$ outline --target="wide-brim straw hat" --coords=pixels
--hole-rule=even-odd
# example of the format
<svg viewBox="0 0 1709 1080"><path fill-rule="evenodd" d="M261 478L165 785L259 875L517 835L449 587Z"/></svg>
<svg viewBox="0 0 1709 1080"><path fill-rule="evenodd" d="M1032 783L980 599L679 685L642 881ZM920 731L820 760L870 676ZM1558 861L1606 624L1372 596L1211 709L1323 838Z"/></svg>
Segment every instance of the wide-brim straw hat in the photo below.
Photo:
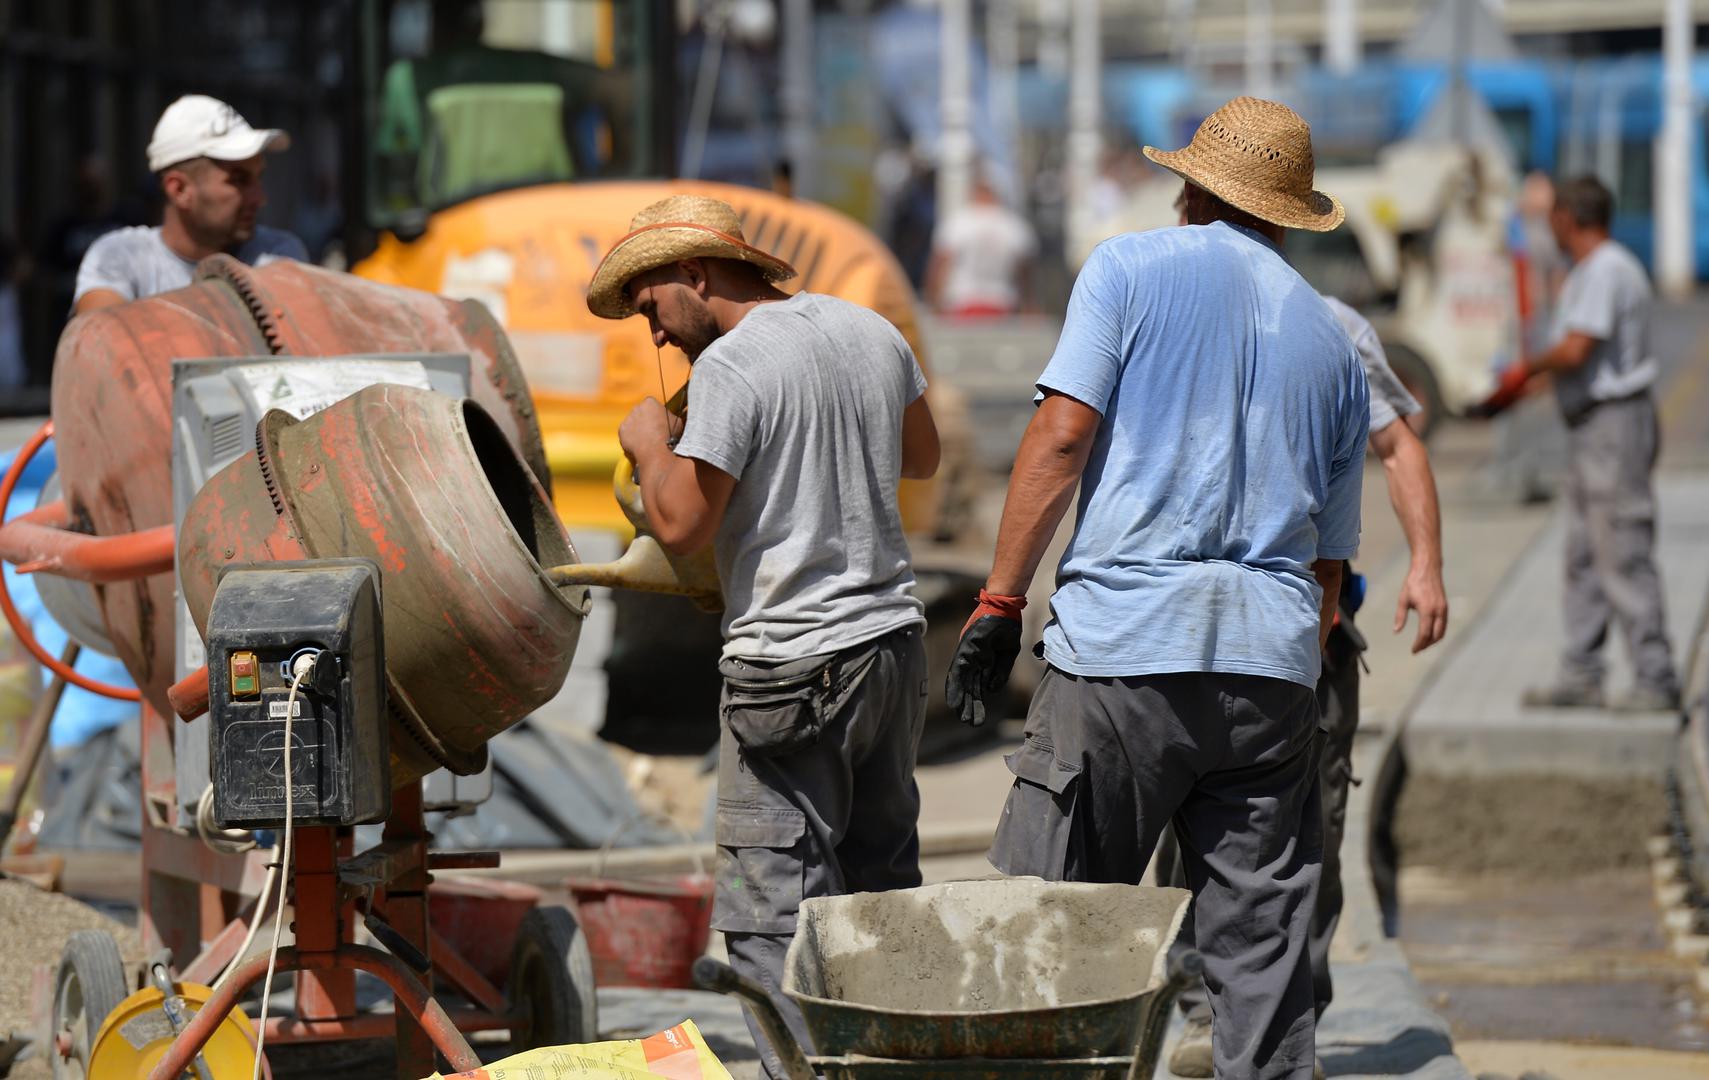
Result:
<svg viewBox="0 0 1709 1080"><path fill-rule="evenodd" d="M629 233L616 242L595 271L588 292L588 307L595 316L618 320L636 314L624 290L633 278L664 265L691 258L735 259L753 265L773 284L793 278L797 272L786 262L745 242L739 217L733 207L712 197L676 194L651 204L632 219Z"/></svg>
<svg viewBox="0 0 1709 1080"><path fill-rule="evenodd" d="M1148 145L1142 149L1148 159L1254 217L1283 227L1326 232L1342 224L1346 213L1337 198L1313 188L1314 162L1308 123L1296 113L1281 103L1245 96L1229 101L1205 119L1186 148L1167 152Z"/></svg>

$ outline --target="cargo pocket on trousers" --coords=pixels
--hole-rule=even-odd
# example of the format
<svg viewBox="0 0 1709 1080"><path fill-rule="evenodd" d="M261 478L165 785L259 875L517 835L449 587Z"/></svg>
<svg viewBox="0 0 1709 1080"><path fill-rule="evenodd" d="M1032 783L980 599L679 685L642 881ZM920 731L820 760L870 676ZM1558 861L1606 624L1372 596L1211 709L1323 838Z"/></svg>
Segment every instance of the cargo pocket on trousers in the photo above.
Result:
<svg viewBox="0 0 1709 1080"><path fill-rule="evenodd" d="M1081 768L1057 758L1052 742L1032 737L1004 759L1015 779L1005 805L989 856L992 866L1009 876L1034 876L1050 880L1063 880L1077 839L1075 815Z"/></svg>
<svg viewBox="0 0 1709 1080"><path fill-rule="evenodd" d="M793 932L803 893L806 816L801 810L763 808L720 803L716 812L717 863L712 927L723 932L773 934Z"/></svg>

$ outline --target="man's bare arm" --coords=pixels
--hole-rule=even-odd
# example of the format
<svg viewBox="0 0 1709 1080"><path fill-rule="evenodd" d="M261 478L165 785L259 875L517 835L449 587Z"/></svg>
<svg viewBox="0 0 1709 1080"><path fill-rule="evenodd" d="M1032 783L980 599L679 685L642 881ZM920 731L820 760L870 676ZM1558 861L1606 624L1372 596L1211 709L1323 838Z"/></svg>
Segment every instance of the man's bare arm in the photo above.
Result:
<svg viewBox="0 0 1709 1080"><path fill-rule="evenodd" d="M1341 588L1344 561L1340 559L1318 559L1311 565L1312 572L1322 591L1320 614L1320 648L1326 647L1329 634L1333 625Z"/></svg>
<svg viewBox="0 0 1709 1080"><path fill-rule="evenodd" d="M1398 599L1394 624L1396 634L1404 628L1409 610L1416 610L1420 619L1411 652L1419 653L1443 638L1448 620L1448 603L1444 589L1439 502L1426 447L1404 420L1397 420L1370 435L1370 447L1383 464L1390 500L1410 548L1411 562Z"/></svg>
<svg viewBox="0 0 1709 1080"><path fill-rule="evenodd" d="M128 302L125 298L116 291L109 289L92 289L78 298L74 305L74 314L80 315L101 308L113 306Z"/></svg>
<svg viewBox="0 0 1709 1080"><path fill-rule="evenodd" d="M901 476L908 479L928 479L936 473L941 459L941 445L938 431L926 398L923 394L905 409L903 420L901 450Z"/></svg>
<svg viewBox="0 0 1709 1080"><path fill-rule="evenodd" d="M989 593L1008 596L1024 595L1078 484L1102 418L1094 408L1065 395L1047 392L1023 436L1012 472L1001 521L991 574L986 585Z"/></svg>

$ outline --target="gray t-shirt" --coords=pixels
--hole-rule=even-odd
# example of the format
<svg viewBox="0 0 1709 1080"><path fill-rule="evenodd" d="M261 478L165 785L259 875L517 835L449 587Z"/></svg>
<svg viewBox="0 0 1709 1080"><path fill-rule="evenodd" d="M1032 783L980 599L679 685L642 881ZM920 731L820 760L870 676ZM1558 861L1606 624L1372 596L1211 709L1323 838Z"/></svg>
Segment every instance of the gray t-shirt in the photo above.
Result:
<svg viewBox="0 0 1709 1080"><path fill-rule="evenodd" d="M1359 353L1369 388L1369 432L1374 434L1401 418L1419 412L1421 407L1405 388L1390 366L1378 335L1368 320L1343 301L1324 295L1324 300Z"/></svg>
<svg viewBox="0 0 1709 1080"><path fill-rule="evenodd" d="M1657 378L1658 364L1650 345L1651 287L1641 263L1628 249L1607 239L1571 268L1563 285L1555 316L1555 341L1575 331L1597 340L1585 363L1576 370L1557 373L1554 384L1562 415L1572 420L1597 403L1630 397L1648 389Z"/></svg>
<svg viewBox="0 0 1709 1080"><path fill-rule="evenodd" d="M160 227L134 226L102 234L87 250L77 272L74 302L93 290L109 289L129 301L192 285L195 262L178 256L163 241ZM240 261L258 267L279 258L309 261L303 243L293 233L257 225L253 236L235 254Z"/></svg>
<svg viewBox="0 0 1709 1080"><path fill-rule="evenodd" d="M908 345L892 324L866 308L826 295L803 293L786 300L761 304L702 354L692 369L686 425L675 453L713 465L738 480L714 544L724 590L724 657L778 661L834 652L923 619L898 506L903 412L925 389L925 379Z"/></svg>

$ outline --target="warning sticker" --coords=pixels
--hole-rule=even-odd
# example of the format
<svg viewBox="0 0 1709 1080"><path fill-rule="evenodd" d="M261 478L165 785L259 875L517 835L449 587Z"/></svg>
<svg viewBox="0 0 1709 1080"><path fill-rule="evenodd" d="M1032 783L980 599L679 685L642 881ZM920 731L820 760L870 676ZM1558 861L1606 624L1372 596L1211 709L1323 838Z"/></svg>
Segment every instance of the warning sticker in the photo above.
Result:
<svg viewBox="0 0 1709 1080"><path fill-rule="evenodd" d="M312 415L368 386L379 383L406 386L425 390L432 389L425 366L412 360L341 359L334 363L279 362L247 364L237 368L258 413L278 408L300 420Z"/></svg>

